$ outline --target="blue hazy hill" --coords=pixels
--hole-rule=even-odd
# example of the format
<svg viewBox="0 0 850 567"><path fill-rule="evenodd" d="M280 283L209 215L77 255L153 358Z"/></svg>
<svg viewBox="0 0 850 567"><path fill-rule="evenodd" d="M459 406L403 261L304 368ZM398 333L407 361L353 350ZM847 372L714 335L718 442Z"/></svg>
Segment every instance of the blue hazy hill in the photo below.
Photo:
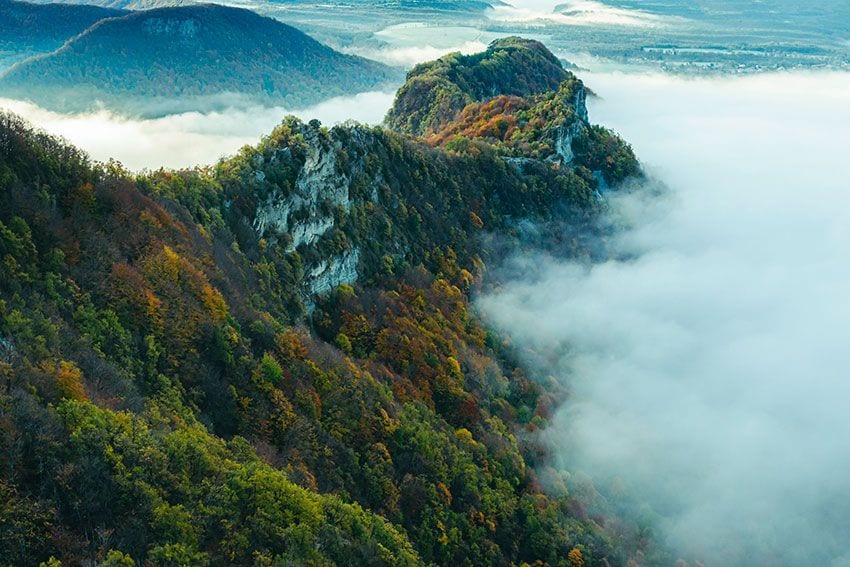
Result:
<svg viewBox="0 0 850 567"><path fill-rule="evenodd" d="M0 77L0 93L12 97L29 99L48 108L64 111L87 110L97 102L135 114L155 114L178 107L197 108L211 101L238 98L293 107L313 104L327 98L374 89L394 77L396 72L379 63L334 51L293 27L244 9L213 5L197 5L147 10L101 21L48 55L33 58L13 66Z"/></svg>

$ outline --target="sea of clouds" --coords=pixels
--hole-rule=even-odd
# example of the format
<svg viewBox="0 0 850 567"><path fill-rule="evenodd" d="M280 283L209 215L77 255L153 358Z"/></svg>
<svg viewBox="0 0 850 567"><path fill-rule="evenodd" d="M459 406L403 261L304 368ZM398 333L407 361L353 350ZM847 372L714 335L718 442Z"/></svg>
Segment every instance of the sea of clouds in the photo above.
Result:
<svg viewBox="0 0 850 567"><path fill-rule="evenodd" d="M290 110L278 107L235 107L228 110L212 112L188 112L151 119L126 118L106 110L81 114L62 114L49 111L28 102L0 98L0 107L18 114L45 131L62 137L89 153L96 160L116 159L132 170L190 167L215 163L219 158L231 155L247 144L256 144L262 136L270 133L286 115L295 115L305 120L316 118L326 125L334 125L351 119L366 124L377 124L381 122L392 103L394 92L367 92L352 96L330 99L310 108Z"/></svg>
<svg viewBox="0 0 850 567"><path fill-rule="evenodd" d="M434 60L448 53L457 52L468 54L483 51L492 40L508 34L485 31L475 27L458 25L436 25L419 21L391 25L374 33L374 38L380 40L384 45L371 48L358 48L356 54L392 65L410 68L418 63Z"/></svg>
<svg viewBox="0 0 850 567"><path fill-rule="evenodd" d="M510 259L514 276L499 292L478 299L478 306L486 319L509 335L542 377L555 375L571 393L545 435L565 469L588 473L603 492L612 482L649 507L657 530L680 555L715 565L850 565L850 158L850 74L785 73L744 77L684 79L661 75L591 74L583 77L601 97L592 103L590 118L619 130L634 147L650 175L669 188L662 197L648 187L610 196L610 222L621 230L610 246L611 261L591 265L561 261L540 254Z"/></svg>
<svg viewBox="0 0 850 567"><path fill-rule="evenodd" d="M612 6L596 0L514 0L514 1L496 5L490 14L491 19L509 22L543 22L567 25L632 27L651 28L662 27L681 22L681 18L656 14L646 11Z"/></svg>
<svg viewBox="0 0 850 567"><path fill-rule="evenodd" d="M483 317L509 335L541 379L555 375L570 391L570 399L556 414L544 436L565 470L588 473L602 492L615 483L635 501L647 504L660 535L681 555L715 565L850 565L850 285L850 74L800 72L724 78L682 78L659 74L591 73L582 77L600 97L591 101L591 119L616 129L632 143L653 181L621 194L609 194L611 224L619 230L609 244L611 261L589 265L532 254L505 260L513 277L497 292L477 299ZM0 99L0 105L85 149L97 160L117 159L133 170L210 164L269 133L287 113L333 125L348 119L379 124L392 102L393 92L333 99L310 109L240 108L220 112L186 113L146 120L124 118L105 111L80 115L59 115L25 102ZM496 20L524 22L547 20L568 24L655 27L676 22L642 11L616 8L591 0L519 0L490 14ZM380 55L387 62L409 65L453 50L480 51L492 37L455 30L423 39L395 26L385 38L390 48Z"/></svg>

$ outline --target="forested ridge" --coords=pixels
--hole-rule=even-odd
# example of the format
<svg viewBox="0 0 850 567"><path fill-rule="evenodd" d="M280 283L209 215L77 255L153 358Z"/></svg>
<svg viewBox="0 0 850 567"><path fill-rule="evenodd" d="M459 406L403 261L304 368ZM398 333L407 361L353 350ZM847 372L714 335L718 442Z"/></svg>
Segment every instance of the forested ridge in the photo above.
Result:
<svg viewBox="0 0 850 567"><path fill-rule="evenodd" d="M565 394L554 380L536 380L524 371L509 343L480 324L469 297L485 276L487 264L524 245L523 223L533 221L562 254L586 253L572 228L591 224L602 205L597 191L640 172L629 146L609 132L589 127L576 130L571 159L552 151L531 152L518 163L525 146L478 136L463 125L446 145L383 129L351 125L329 128L288 118L262 142L208 168L130 174L117 163L96 164L72 146L33 129L13 115L1 114L0 133L0 564L192 565L615 565L641 561L652 549L647 534L607 513L588 513L574 491L593 492L592 484L554 469L536 436ZM549 127L527 129L523 142L541 147ZM517 103L527 109L541 102L533 97ZM571 109L584 125L586 113Z"/></svg>
<svg viewBox="0 0 850 567"><path fill-rule="evenodd" d="M525 97L557 90L561 83L575 77L564 69L560 61L539 42L516 37L495 40L486 51L469 55L453 53L434 61L417 65L408 74L406 83L400 88L394 105L387 118L388 124L397 130L415 135L423 135L440 127L453 120L457 113L470 103L484 101L500 95Z"/></svg>
<svg viewBox="0 0 850 567"><path fill-rule="evenodd" d="M85 5L45 4L37 4L12 0L0 0L0 70L17 62L32 56L49 52L59 48L64 42L85 30L95 23L105 18L121 16L127 13L121 10Z"/></svg>
<svg viewBox="0 0 850 567"><path fill-rule="evenodd" d="M0 46L4 49L15 49L20 43L22 48L33 50L53 50L72 37L80 33L98 21L110 17L117 17L127 14L122 10L83 5L48 4L44 5L12 0L0 0Z"/></svg>
<svg viewBox="0 0 850 567"><path fill-rule="evenodd" d="M128 12L112 11L115 16L98 21L54 51L19 63L0 75L0 91L4 96L29 100L52 110L77 112L105 107L122 114L155 115L180 110L205 110L232 105L234 100L302 108L335 96L349 95L378 88L397 79L398 72L374 61L337 52L293 27L245 9L212 4L199 4ZM0 7L24 13L26 18L33 18L45 7L3 0ZM79 20L78 7L62 7Z"/></svg>

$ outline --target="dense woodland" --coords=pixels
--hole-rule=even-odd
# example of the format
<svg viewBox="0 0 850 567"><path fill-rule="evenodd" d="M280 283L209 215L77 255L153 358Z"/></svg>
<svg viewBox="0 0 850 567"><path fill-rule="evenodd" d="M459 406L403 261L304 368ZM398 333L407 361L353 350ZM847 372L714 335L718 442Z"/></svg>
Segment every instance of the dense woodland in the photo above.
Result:
<svg viewBox="0 0 850 567"><path fill-rule="evenodd" d="M46 4L36 4L11 0L0 0L0 71L13 64L24 60L32 56L44 54L59 48L64 42L87 29L95 23L105 18L121 16L125 11L86 5Z"/></svg>
<svg viewBox="0 0 850 567"><path fill-rule="evenodd" d="M453 53L431 62L419 64L409 72L406 82L399 91L394 105L387 118L387 123L396 130L418 136L440 129L450 122L470 103L486 101L500 95L523 97L556 91L562 82L574 79L573 75L564 69L560 61L539 42L512 37L495 40L486 51L470 55Z"/></svg>
<svg viewBox="0 0 850 567"><path fill-rule="evenodd" d="M497 39L483 52L466 56L456 53L413 67L387 116L387 124L396 131L422 137L428 144L467 154L472 147L484 147L505 157L513 157L524 163L529 160L564 161L557 146L568 131L571 159L565 165L578 165L600 174L606 183L616 185L628 177L640 175L640 169L631 148L614 133L600 126L589 124L585 102L587 91L582 81L563 67L560 61L539 42L516 37Z"/></svg>
<svg viewBox="0 0 850 567"><path fill-rule="evenodd" d="M118 163L94 164L79 150L35 130L11 114L1 114L0 131L0 564L192 565L615 565L641 561L655 551L647 533L608 514L590 482L554 469L536 436L565 394L554 380L528 376L508 343L481 325L470 305L470 293L482 283L488 265L524 243L519 221L535 221L560 254L583 254L577 228L590 226L601 207L597 172L606 164L619 163L606 178L612 184L640 171L628 145L606 131L604 144L589 140L577 163L560 163L531 153L522 169L505 162L503 149L479 135L439 147L390 130L349 125L330 129L289 118L259 144L209 168L129 174ZM313 203L334 221L318 240L291 247L292 235L256 225L257 213L270 201L291 202L315 148L333 157L336 176L346 182L349 204ZM358 249L357 280L317 297L304 286L315 265ZM526 112L540 102L504 98ZM502 67L506 79L516 68Z"/></svg>
<svg viewBox="0 0 850 567"><path fill-rule="evenodd" d="M51 51L61 46L64 42L88 28L95 23L105 18L126 15L125 11L86 5L37 4L12 0L0 0L0 49L7 50Z"/></svg>
<svg viewBox="0 0 850 567"><path fill-rule="evenodd" d="M92 110L100 104L122 114L156 115L162 107L178 109L206 109L240 97L251 102L299 108L315 104L325 99L374 89L400 77L395 70L373 61L337 52L290 26L245 9L208 4L161 8L126 13L97 23L50 54L23 61L0 76L0 94L30 100L50 109L64 111ZM13 2L8 4L7 10L24 13L30 18L40 14L41 6ZM78 21L95 15L77 13L80 7L63 7ZM29 36L29 26L23 26L24 38Z"/></svg>

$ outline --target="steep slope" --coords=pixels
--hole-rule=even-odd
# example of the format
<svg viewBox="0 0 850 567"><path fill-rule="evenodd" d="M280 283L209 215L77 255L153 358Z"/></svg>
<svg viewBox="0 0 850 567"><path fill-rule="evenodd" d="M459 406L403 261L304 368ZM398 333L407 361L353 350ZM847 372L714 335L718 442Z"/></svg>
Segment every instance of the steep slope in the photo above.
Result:
<svg viewBox="0 0 850 567"><path fill-rule="evenodd" d="M388 124L396 130L414 135L421 136L452 120L468 104L489 99L498 95L529 96L554 90L572 75L563 68L559 60L539 42L515 37L509 37L493 41L485 52L465 56L454 52L435 61L418 65L409 72L406 83L399 91L396 101L387 118Z"/></svg>
<svg viewBox="0 0 850 567"><path fill-rule="evenodd" d="M127 12L91 6L54 4L43 5L11 0L0 0L0 58L0 68L35 54L49 52L58 48L66 41L82 32L95 23L105 18L120 16Z"/></svg>
<svg viewBox="0 0 850 567"><path fill-rule="evenodd" d="M206 4L207 2L195 0L93 0L87 3L87 4L116 9L131 10L146 10L169 7L201 5ZM42 0L46 2L54 2L57 0ZM73 3L77 0L68 0L69 3ZM66 0L59 0L60 3Z"/></svg>
<svg viewBox="0 0 850 567"><path fill-rule="evenodd" d="M122 111L156 114L172 108L202 108L238 96L249 100L295 107L313 104L325 98L368 90L381 85L394 75L390 69L378 63L338 53L291 27L247 10L216 5L199 5L148 10L100 22L52 54L17 64L0 78L0 94L27 98L48 107L63 110L86 110L99 101Z"/></svg>
<svg viewBox="0 0 850 567"><path fill-rule="evenodd" d="M286 4L291 7L311 7L343 4L347 6L364 7L371 8L430 11L469 12L480 12L493 6L503 4L500 0L463 0L459 1L439 0L349 0L343 2L325 2L318 5L316 1L300 0L287 0ZM88 4L104 7L140 10L163 7L199 4L204 3L192 0L90 0ZM77 0L59 0L64 3L74 4ZM263 9L262 2L252 8Z"/></svg>
<svg viewBox="0 0 850 567"><path fill-rule="evenodd" d="M355 0L355 3L368 4L374 6L379 6L385 8L392 8L422 10L447 11L456 12L460 11L477 12L483 11L492 7L503 3L499 0L462 0L458 1L444 0L387 0L373 1Z"/></svg>
<svg viewBox="0 0 850 567"><path fill-rule="evenodd" d="M396 131L423 137L428 144L463 152L483 144L518 168L533 159L585 168L593 172L601 188L641 173L631 148L609 130L590 124L586 104L587 90L581 80L563 67L560 61L539 42L515 37L493 41L484 52L469 56L450 54L436 61L415 67L400 90L386 120L387 124Z"/></svg>
<svg viewBox="0 0 850 567"><path fill-rule="evenodd" d="M348 126L329 129L288 118L260 144L205 170L156 172L133 178L114 164L92 166L83 154L4 115L0 123L0 449L0 553L11 565L28 564L54 555L72 564L124 557L154 564L286 564L617 565L653 549L644 534L612 517L587 513L571 491L593 492L587 481L575 486L566 472L555 470L535 438L563 394L556 384L531 381L507 344L480 324L468 299L490 263L508 248L522 246L529 220L560 254L587 254L580 230L598 211L597 180L587 167L528 156L519 168L482 139L463 149L439 148L384 129Z"/></svg>

